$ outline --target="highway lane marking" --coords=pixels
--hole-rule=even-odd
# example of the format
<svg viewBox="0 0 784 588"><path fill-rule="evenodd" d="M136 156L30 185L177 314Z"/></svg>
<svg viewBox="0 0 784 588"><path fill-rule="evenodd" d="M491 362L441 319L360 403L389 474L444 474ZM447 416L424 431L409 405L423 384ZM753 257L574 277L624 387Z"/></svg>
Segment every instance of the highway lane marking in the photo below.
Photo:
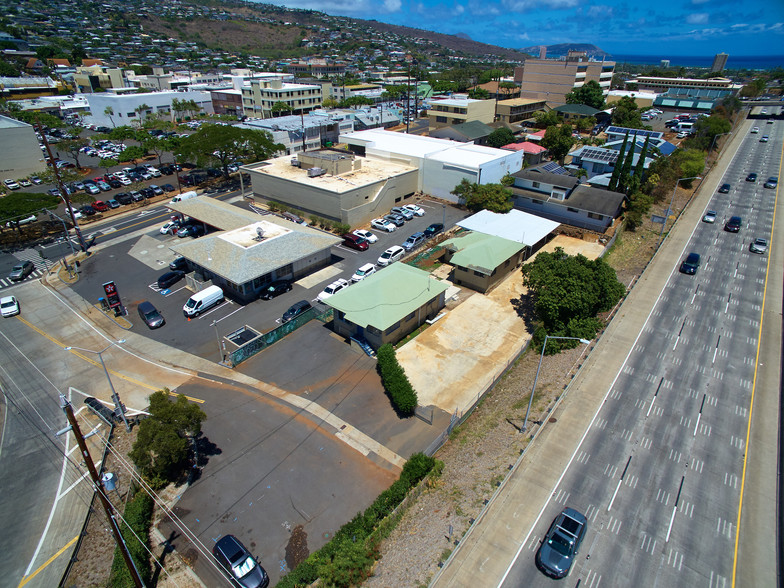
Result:
<svg viewBox="0 0 784 588"><path fill-rule="evenodd" d="M150 385L120 373L113 370L108 370L110 374L133 384L155 392L163 388ZM66 345L34 325L22 317L18 316L16 317L27 326L47 339L56 345L64 349ZM102 368L101 363L83 354L75 349L71 349L70 352L96 367ZM189 401L204 404L204 400L186 396ZM118 345L117 347L139 359L144 359L124 349ZM177 392L170 392L170 396L178 396Z"/></svg>
<svg viewBox="0 0 784 588"><path fill-rule="evenodd" d="M66 550L74 544L78 540L78 535L73 537L70 541L59 550L31 574L29 575L25 575L22 580L18 585L18 588L22 588L39 573L49 565L56 559Z"/></svg>

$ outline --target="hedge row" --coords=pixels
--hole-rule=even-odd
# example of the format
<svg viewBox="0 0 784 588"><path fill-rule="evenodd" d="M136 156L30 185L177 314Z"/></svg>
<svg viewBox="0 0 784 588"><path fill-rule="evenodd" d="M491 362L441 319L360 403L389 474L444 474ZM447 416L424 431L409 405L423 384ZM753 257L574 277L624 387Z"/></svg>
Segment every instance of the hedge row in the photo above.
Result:
<svg viewBox="0 0 784 588"><path fill-rule="evenodd" d="M309 215L310 226L319 227L325 230L334 232L341 235L350 232L351 228L350 224L340 223L326 219L317 215ZM274 212L289 212L304 218L305 213L298 209L270 199L267 204L268 208Z"/></svg>
<svg viewBox="0 0 784 588"><path fill-rule="evenodd" d="M140 491L127 504L123 516L124 521L119 521L121 533L123 537L141 578L145 585L150 585L152 577L152 571L148 549L150 549L149 533L152 522L153 508L153 501L146 492ZM133 588L135 585L119 549L116 547L108 584L108 588ZM143 544L138 541L137 536L142 540Z"/></svg>
<svg viewBox="0 0 784 588"><path fill-rule="evenodd" d="M400 414L408 416L413 414L418 404L417 394L407 377L403 368L396 359L395 351L391 344L384 344L377 350L377 365L385 390L391 401L393 406Z"/></svg>
<svg viewBox="0 0 784 588"><path fill-rule="evenodd" d="M279 580L276 588L297 588L308 586L320 578L321 586L345 588L358 585L368 577L378 554L379 538L373 535L379 525L403 500L411 488L417 485L436 465L436 460L420 452L411 456L404 466L399 478L372 503L363 513L359 513L350 521L341 527L331 541L312 554L294 570Z"/></svg>

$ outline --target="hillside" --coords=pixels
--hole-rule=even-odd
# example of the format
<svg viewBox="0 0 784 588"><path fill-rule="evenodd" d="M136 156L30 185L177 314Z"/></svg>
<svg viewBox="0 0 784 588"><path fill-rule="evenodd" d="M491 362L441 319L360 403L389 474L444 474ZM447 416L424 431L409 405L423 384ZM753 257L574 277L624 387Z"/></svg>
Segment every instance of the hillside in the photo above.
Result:
<svg viewBox="0 0 784 588"><path fill-rule="evenodd" d="M584 51L590 56L595 58L608 57L612 56L593 44L577 43L561 43L563 44L546 45L547 51L547 57L566 56L569 50ZM522 48L519 51L539 56L539 45Z"/></svg>

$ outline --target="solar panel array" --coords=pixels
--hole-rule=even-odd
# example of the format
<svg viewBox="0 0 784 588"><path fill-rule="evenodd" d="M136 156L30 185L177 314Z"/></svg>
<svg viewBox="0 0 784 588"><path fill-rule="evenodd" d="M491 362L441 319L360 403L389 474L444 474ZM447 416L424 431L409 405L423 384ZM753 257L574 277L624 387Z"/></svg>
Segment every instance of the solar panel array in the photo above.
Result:
<svg viewBox="0 0 784 588"><path fill-rule="evenodd" d="M540 167L541 170L546 172L561 175L569 175L569 172L564 168L559 165L555 162L548 162Z"/></svg>
<svg viewBox="0 0 784 588"><path fill-rule="evenodd" d="M582 149L581 158L584 159L590 159L602 162L613 163L617 161L619 153L616 151L607 149L591 148L586 147Z"/></svg>
<svg viewBox="0 0 784 588"><path fill-rule="evenodd" d="M625 135L628 130L630 136L636 135L639 137L644 137L649 136L652 138L659 138L663 135L661 132L638 129L630 129L622 127L610 126L604 131L608 134L612 134Z"/></svg>

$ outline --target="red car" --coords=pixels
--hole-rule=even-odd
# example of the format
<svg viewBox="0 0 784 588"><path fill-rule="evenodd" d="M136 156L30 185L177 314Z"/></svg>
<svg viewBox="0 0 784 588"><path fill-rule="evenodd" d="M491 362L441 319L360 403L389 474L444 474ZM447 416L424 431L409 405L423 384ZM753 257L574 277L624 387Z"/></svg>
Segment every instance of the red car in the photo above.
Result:
<svg viewBox="0 0 784 588"><path fill-rule="evenodd" d="M108 204L104 201L96 200L91 206L92 206L92 208L100 212L103 212L108 210L109 208Z"/></svg>
<svg viewBox="0 0 784 588"><path fill-rule="evenodd" d="M343 241L342 245L354 249L361 251L367 250L369 247L368 243L365 239L354 234L346 234L342 236L344 241Z"/></svg>

